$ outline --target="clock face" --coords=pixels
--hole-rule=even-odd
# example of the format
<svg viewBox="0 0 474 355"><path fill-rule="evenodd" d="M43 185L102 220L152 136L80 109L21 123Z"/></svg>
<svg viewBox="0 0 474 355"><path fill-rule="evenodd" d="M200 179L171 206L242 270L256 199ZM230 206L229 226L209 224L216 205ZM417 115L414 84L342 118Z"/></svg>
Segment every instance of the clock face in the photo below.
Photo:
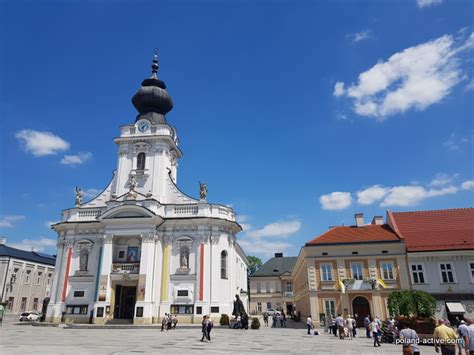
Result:
<svg viewBox="0 0 474 355"><path fill-rule="evenodd" d="M148 130L150 126L148 121L144 120L140 121L139 121L137 125L140 132L144 132Z"/></svg>

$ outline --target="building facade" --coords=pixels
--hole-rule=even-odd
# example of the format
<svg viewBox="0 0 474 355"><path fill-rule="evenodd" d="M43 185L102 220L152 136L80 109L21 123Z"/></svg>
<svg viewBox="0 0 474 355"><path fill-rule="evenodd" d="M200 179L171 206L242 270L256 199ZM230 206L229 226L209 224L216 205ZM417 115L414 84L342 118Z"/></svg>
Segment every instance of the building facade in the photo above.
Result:
<svg viewBox="0 0 474 355"><path fill-rule="evenodd" d="M408 264L412 288L430 293L437 301L435 317L440 318L449 318L452 322L456 317L463 318L474 318L474 208L406 212L387 212L387 221L404 241L406 245Z"/></svg>
<svg viewBox="0 0 474 355"><path fill-rule="evenodd" d="M107 187L97 196L90 201L82 203L82 190L77 189L75 207L62 211L62 221L52 227L58 234L56 271L47 320L54 321L106 323L120 319L139 324L158 322L165 313L177 314L181 322L193 322L195 318L202 319L203 314L232 314L233 299L238 293L247 305L247 260L235 237L241 229L232 208L207 202L207 185L200 183L199 198L193 198L180 191L177 185L178 161L182 155L176 129L168 123L165 116L174 106L163 81L157 78L158 62L155 53L151 77L143 81L141 87L131 100L138 112L135 122L120 127L120 136L114 140L118 148L117 169Z"/></svg>
<svg viewBox="0 0 474 355"><path fill-rule="evenodd" d="M6 304L6 308L9 313L20 313L26 311L42 311L43 305L49 301L50 293L53 281L55 258L56 257L33 251L29 252L7 246L5 238L0 238L0 277L1 303Z"/></svg>
<svg viewBox="0 0 474 355"><path fill-rule="evenodd" d="M363 326L363 320L366 315L377 316L385 319L389 316L387 304L389 293L395 290L406 289L410 287L408 276L404 242L397 235L390 226L383 223L383 217L375 217L371 224L364 224L363 214L355 214L356 224L352 226L333 227L326 232L305 244L300 253L292 274L293 282L295 307L302 318L310 315L315 323L319 322L320 326L326 326L329 317L338 314L353 315L357 322L357 326Z"/></svg>
<svg viewBox="0 0 474 355"><path fill-rule="evenodd" d="M297 257L284 257L282 253L275 253L274 257L270 259L255 272L250 277L250 312L253 314L260 314L271 308L284 310L289 315L293 310L293 284L291 274Z"/></svg>

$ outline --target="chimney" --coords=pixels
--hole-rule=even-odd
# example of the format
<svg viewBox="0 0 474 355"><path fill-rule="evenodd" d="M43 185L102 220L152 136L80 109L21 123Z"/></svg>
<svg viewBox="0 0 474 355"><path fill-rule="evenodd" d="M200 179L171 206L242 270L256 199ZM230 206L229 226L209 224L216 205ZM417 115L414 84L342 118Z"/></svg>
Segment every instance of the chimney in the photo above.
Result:
<svg viewBox="0 0 474 355"><path fill-rule="evenodd" d="M364 217L363 213L356 213L354 216L357 228L358 227L360 227L364 225Z"/></svg>
<svg viewBox="0 0 474 355"><path fill-rule="evenodd" d="M37 252L37 248L35 247L31 247L31 252Z"/></svg>
<svg viewBox="0 0 474 355"><path fill-rule="evenodd" d="M0 239L0 245L6 245L6 237L1 236Z"/></svg>
<svg viewBox="0 0 474 355"><path fill-rule="evenodd" d="M274 256L275 254L275 258L279 258L283 257L283 253L275 253Z"/></svg>
<svg viewBox="0 0 474 355"><path fill-rule="evenodd" d="M384 221L383 216L374 216L372 221L371 224L374 225L383 225L384 223Z"/></svg>

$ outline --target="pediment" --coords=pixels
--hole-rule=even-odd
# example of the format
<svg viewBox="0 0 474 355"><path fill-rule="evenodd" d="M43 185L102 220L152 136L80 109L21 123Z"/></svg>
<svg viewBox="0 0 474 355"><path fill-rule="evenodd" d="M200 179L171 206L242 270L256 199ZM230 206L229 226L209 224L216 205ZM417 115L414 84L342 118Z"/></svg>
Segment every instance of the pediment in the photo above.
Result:
<svg viewBox="0 0 474 355"><path fill-rule="evenodd" d="M122 205L113 208L107 211L101 216L101 220L108 219L106 220L115 219L138 218L152 218L157 216L150 210L144 207L135 205Z"/></svg>

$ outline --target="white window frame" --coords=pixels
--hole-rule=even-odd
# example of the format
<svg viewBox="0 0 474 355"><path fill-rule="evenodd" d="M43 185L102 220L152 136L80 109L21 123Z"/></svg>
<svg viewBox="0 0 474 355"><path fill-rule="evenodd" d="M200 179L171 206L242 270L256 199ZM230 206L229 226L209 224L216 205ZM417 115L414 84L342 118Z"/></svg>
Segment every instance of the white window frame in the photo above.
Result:
<svg viewBox="0 0 474 355"><path fill-rule="evenodd" d="M32 273L31 270L26 270L25 273L25 284L30 284L30 277Z"/></svg>
<svg viewBox="0 0 474 355"><path fill-rule="evenodd" d="M469 276L470 274L471 283L474 283L474 268L470 266L472 265L470 264L473 264L474 266L474 260L469 260L467 261Z"/></svg>
<svg viewBox="0 0 474 355"><path fill-rule="evenodd" d="M261 284L262 283L258 282L256 284L256 293L261 293Z"/></svg>
<svg viewBox="0 0 474 355"><path fill-rule="evenodd" d="M286 291L289 292L293 292L293 286L292 281L286 281Z"/></svg>
<svg viewBox="0 0 474 355"><path fill-rule="evenodd" d="M413 262L409 264L410 270L410 274L411 280L413 285L424 285L428 284L428 279L426 271L425 264L422 262ZM415 283L413 275L412 265L421 265L422 267L421 273L423 274L424 281L423 283L417 282L419 283ZM416 273L420 273L419 269L418 271L417 269Z"/></svg>
<svg viewBox="0 0 474 355"><path fill-rule="evenodd" d="M326 317L326 319L330 318L328 317L334 315L336 316L336 300L333 298L324 298L323 300L323 304ZM333 307L334 313L327 314L326 311L327 311L326 302L328 301L333 302L334 309Z"/></svg>
<svg viewBox="0 0 474 355"><path fill-rule="evenodd" d="M447 285L451 284L455 284L457 283L457 279L453 262L448 262L448 261L446 262L438 262L438 268L440 280L440 284L447 284ZM453 282L443 282L441 266L443 264L448 264L451 266L451 270L453 278Z"/></svg>
<svg viewBox="0 0 474 355"><path fill-rule="evenodd" d="M331 263L322 263L321 265L320 263L321 281L324 282L332 282L334 281L333 266ZM329 278L328 279L324 279L324 275L328 276L323 270L323 266L324 268L325 266L329 266L330 270L329 274Z"/></svg>
<svg viewBox="0 0 474 355"><path fill-rule="evenodd" d="M258 301L257 306L256 308L257 312L262 312L262 304L263 303L259 302Z"/></svg>
<svg viewBox="0 0 474 355"><path fill-rule="evenodd" d="M364 264L361 262L351 262L350 265L351 274L351 278L357 280L363 280L364 278ZM353 265L361 265L361 279L356 279L356 277L354 275L353 269Z"/></svg>
<svg viewBox="0 0 474 355"><path fill-rule="evenodd" d="M380 261L380 273L382 277L383 280L388 280L388 281L392 280L396 280L395 271L395 267L393 262L391 261ZM392 278L385 278L383 265L386 264L391 265L391 270Z"/></svg>

